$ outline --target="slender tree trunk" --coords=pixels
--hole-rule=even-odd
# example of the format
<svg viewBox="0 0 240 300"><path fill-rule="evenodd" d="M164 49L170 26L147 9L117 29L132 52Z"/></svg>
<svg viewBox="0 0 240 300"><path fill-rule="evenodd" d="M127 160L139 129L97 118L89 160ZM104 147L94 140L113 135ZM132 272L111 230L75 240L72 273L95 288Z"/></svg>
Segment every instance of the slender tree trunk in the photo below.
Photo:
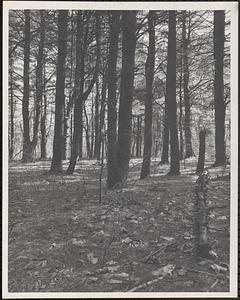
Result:
<svg viewBox="0 0 240 300"><path fill-rule="evenodd" d="M89 127L90 127L89 124L88 117L85 105L83 105L84 112L86 124L85 127L85 132L86 142L87 154L88 158L92 158L91 146L90 142Z"/></svg>
<svg viewBox="0 0 240 300"><path fill-rule="evenodd" d="M70 115L72 110L73 104L72 86L73 76L73 60L74 32L74 23L73 19L74 17L74 13L72 10L71 19L71 31L70 50L70 76L69 81L70 85L68 98L68 102L65 109L64 122L64 141L63 158L64 160L67 159L68 139L69 123Z"/></svg>
<svg viewBox="0 0 240 300"><path fill-rule="evenodd" d="M131 146L131 132L132 110L133 89L134 71L135 50L136 44L136 11L122 11L122 26L123 30L122 45L122 64L121 81L120 94L119 117L118 130L117 153L117 160L118 182L121 187L126 182L128 174Z"/></svg>
<svg viewBox="0 0 240 300"><path fill-rule="evenodd" d="M177 108L176 101L176 11L169 11L169 24L168 45L168 49L167 72L166 95L166 109L168 121L170 132L170 168L169 175L178 175L180 167L179 156L179 145L178 140L177 121L177 117L176 112Z"/></svg>
<svg viewBox="0 0 240 300"><path fill-rule="evenodd" d="M98 136L99 139L98 144L99 144L97 156L97 160L101 161L100 160L101 156L100 150L101 152L101 144L103 140L102 135L104 133L102 133L104 126L105 113L106 101L107 83L107 77L106 79L107 74L104 74L103 79L102 93L101 100L100 117L99 131Z"/></svg>
<svg viewBox="0 0 240 300"><path fill-rule="evenodd" d="M68 10L59 10L58 19L58 49L57 68L56 91L55 116L55 127L54 132L53 151L53 155L50 172L62 172L62 159L63 155L62 155L64 144L64 117L65 97L64 93L65 87L65 62L67 50L67 24Z"/></svg>
<svg viewBox="0 0 240 300"><path fill-rule="evenodd" d="M189 84L189 76L188 55L188 48L190 41L189 33L187 39L186 32L186 11L184 11L183 14L183 26L182 30L183 48L183 85L184 99L185 115L184 122L185 144L185 158L188 158L193 156L194 155L192 147L191 134L191 129L190 120L191 118L190 113L191 115L190 109L191 105L190 105Z"/></svg>
<svg viewBox="0 0 240 300"><path fill-rule="evenodd" d="M117 99L116 95L117 83L117 73L116 69L118 53L118 43L120 27L120 11L111 11L110 22L110 37L109 52L108 75L108 91L107 108L108 106L107 115L107 141L108 139L107 148L107 188L110 189L114 187L118 179L116 165L117 161L116 150L117 136L116 132L117 128Z"/></svg>
<svg viewBox="0 0 240 300"><path fill-rule="evenodd" d="M225 147L225 114L224 91L223 66L224 54L225 25L225 11L214 11L214 64L215 68L214 91L215 118L215 166L224 165L226 160Z"/></svg>
<svg viewBox="0 0 240 300"><path fill-rule="evenodd" d="M155 37L154 20L155 16L154 11L149 11L148 20L149 42L148 50L148 54L145 68L146 78L146 87L145 110L145 116L144 139L144 143L143 160L140 178L143 179L150 175L151 154L152 144L152 123L153 97L152 88L154 76L155 52Z"/></svg>
<svg viewBox="0 0 240 300"><path fill-rule="evenodd" d="M29 84L29 75L30 53L30 11L25 9L24 13L25 17L24 36L24 61L23 82L23 98L22 105L23 127L23 151L22 162L28 162L32 161L33 157L32 156L32 151L30 138L29 131L29 97L30 93Z"/></svg>
<svg viewBox="0 0 240 300"><path fill-rule="evenodd" d="M14 147L14 106L13 89L13 72L12 67L13 69L12 60L11 58L10 61L10 97L10 129L9 146L9 159L11 160L13 159Z"/></svg>
<svg viewBox="0 0 240 300"><path fill-rule="evenodd" d="M165 112L164 117L163 140L162 152L161 159L161 164L164 164L169 162L169 130L168 119L166 111L166 103L165 104ZM165 101L166 102L166 98Z"/></svg>
<svg viewBox="0 0 240 300"><path fill-rule="evenodd" d="M71 152L71 157L69 166L67 172L68 174L72 174L74 170L77 160L77 158L80 154L82 157L82 128L83 122L82 118L83 102L83 96L84 74L84 68L85 46L85 42L82 48L82 34L81 30L82 20L82 12L78 10L77 19L77 27L76 50L76 62L75 77L74 108L74 117L73 142ZM85 36L84 41L86 38L87 32L85 32Z"/></svg>
<svg viewBox="0 0 240 300"><path fill-rule="evenodd" d="M196 172L200 172L204 170L205 158L205 141L206 131L205 129L201 129L199 133L199 153L197 167Z"/></svg>
<svg viewBox="0 0 240 300"><path fill-rule="evenodd" d="M41 105L42 112L40 124L41 138L41 159L46 159L47 156L46 151L46 122L47 108L47 104L46 95L44 92L43 100L44 98L43 105Z"/></svg>
<svg viewBox="0 0 240 300"><path fill-rule="evenodd" d="M94 156L97 157L99 152L99 146L100 148L99 141L99 80L97 77L96 84L96 89L95 106L95 139L94 152Z"/></svg>
<svg viewBox="0 0 240 300"><path fill-rule="evenodd" d="M179 156L180 154L180 160L184 159L183 158L184 145L183 140L183 130L182 125L183 113L182 88L182 72L183 74L182 65L182 53L181 51L180 62L180 71L179 88L179 122L180 144L180 151Z"/></svg>

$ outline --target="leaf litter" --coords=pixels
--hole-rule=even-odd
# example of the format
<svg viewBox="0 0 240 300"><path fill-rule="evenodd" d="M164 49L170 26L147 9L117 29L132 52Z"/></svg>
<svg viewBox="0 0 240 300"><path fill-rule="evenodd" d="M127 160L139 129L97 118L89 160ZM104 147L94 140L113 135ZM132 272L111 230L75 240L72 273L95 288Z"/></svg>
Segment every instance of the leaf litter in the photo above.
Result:
<svg viewBox="0 0 240 300"><path fill-rule="evenodd" d="M165 176L168 166L158 167L156 162L155 174L145 181L136 179L136 173L129 175L129 187L121 192L108 192L103 195L103 202L101 207L98 203L98 166L93 163L84 170L85 178L92 179L85 182L81 174L55 176L45 173L51 163L46 161L41 169L34 164L28 166L21 164L10 167L9 206L9 226L13 225L9 245L9 292L27 292L36 291L61 292L74 291L78 292L125 291L184 292L212 290L228 291L229 287L228 275L229 271L229 238L223 235L221 231L210 232L211 243L214 245L215 261L204 260L205 264L199 264L194 257L194 243L195 239L192 229L192 210L194 199L192 188L195 177L193 170L195 166L193 161L187 162L182 176L171 178ZM224 228L229 228L229 181L214 180L211 184L208 195L212 205L227 205L226 209L214 212L210 223L217 228L224 225ZM216 284L214 277L221 276L221 284ZM130 186L134 177L134 188Z"/></svg>

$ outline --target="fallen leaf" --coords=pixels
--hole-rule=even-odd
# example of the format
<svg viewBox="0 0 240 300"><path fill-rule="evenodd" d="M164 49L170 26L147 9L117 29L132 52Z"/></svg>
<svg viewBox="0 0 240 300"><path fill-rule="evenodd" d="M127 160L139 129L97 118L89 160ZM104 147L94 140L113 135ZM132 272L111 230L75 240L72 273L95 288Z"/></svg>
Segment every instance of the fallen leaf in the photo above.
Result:
<svg viewBox="0 0 240 300"><path fill-rule="evenodd" d="M74 244L76 246L82 246L86 244L86 241L84 240L80 240L82 239L78 240L74 239L72 240L72 244Z"/></svg>
<svg viewBox="0 0 240 300"><path fill-rule="evenodd" d="M224 273L227 272L227 268L221 266L216 264L213 264L209 267L216 272L220 273L220 272Z"/></svg>
<svg viewBox="0 0 240 300"><path fill-rule="evenodd" d="M175 267L174 265L170 264L153 271L152 274L154 276L161 276L165 277L165 276L169 275L171 276L173 271Z"/></svg>
<svg viewBox="0 0 240 300"><path fill-rule="evenodd" d="M122 281L121 280L111 279L110 278L109 283L116 284L122 283Z"/></svg>
<svg viewBox="0 0 240 300"><path fill-rule="evenodd" d="M93 253L89 253L87 256L88 260L93 264L96 264L98 262L98 258L93 256L95 255Z"/></svg>
<svg viewBox="0 0 240 300"><path fill-rule="evenodd" d="M178 275L182 276L186 274L187 273L186 269L182 268L183 269L180 269L177 271Z"/></svg>
<svg viewBox="0 0 240 300"><path fill-rule="evenodd" d="M120 273L114 274L114 277L119 277L126 278L130 277L128 276L130 275L124 272Z"/></svg>
<svg viewBox="0 0 240 300"><path fill-rule="evenodd" d="M167 237L161 236L161 238L165 240L170 242L174 240L174 238L172 237Z"/></svg>

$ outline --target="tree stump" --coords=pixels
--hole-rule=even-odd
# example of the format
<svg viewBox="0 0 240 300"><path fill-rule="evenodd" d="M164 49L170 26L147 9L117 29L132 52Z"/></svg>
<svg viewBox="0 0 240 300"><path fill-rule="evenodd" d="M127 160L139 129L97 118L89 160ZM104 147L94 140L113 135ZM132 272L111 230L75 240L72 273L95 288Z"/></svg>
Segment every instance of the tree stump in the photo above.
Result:
<svg viewBox="0 0 240 300"><path fill-rule="evenodd" d="M196 247L197 256L208 258L211 256L209 252L211 249L208 242L208 228L209 210L207 207L207 194L209 179L209 174L206 170L202 172L201 172L197 180L196 179L195 192L195 196L196 200L195 207L195 223Z"/></svg>

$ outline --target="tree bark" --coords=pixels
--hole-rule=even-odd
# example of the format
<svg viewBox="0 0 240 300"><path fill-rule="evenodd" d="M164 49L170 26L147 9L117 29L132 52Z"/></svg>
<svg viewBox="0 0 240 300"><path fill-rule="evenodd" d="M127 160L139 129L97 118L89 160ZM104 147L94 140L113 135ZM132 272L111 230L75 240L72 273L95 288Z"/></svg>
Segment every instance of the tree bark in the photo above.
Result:
<svg viewBox="0 0 240 300"><path fill-rule="evenodd" d="M183 71L182 64L182 47L181 45L180 63L180 71L179 88L179 129L180 147L180 151L179 156L180 154L180 160L184 159L183 158L184 145L183 138L183 130L182 126L183 112L183 107L182 90L182 82L183 76L182 76Z"/></svg>
<svg viewBox="0 0 240 300"><path fill-rule="evenodd" d="M215 69L214 88L214 95L215 117L215 166L224 165L226 160L225 147L225 114L224 91L223 69L224 51L225 27L225 11L214 11L214 65Z"/></svg>
<svg viewBox="0 0 240 300"><path fill-rule="evenodd" d="M53 155L50 172L62 172L62 162L64 142L64 117L65 97L64 93L65 87L65 64L67 49L67 24L68 10L60 10L58 16L58 49L57 68L56 89L55 112L55 125L54 132L53 151Z"/></svg>
<svg viewBox="0 0 240 300"><path fill-rule="evenodd" d="M166 110L170 133L170 168L169 175L178 175L180 167L179 156L179 145L178 140L177 121L177 117L176 112L177 108L176 101L176 11L169 11L169 22L168 45L168 49L167 70L166 93Z"/></svg>
<svg viewBox="0 0 240 300"><path fill-rule="evenodd" d="M161 159L161 164L164 164L169 162L169 130L168 119L166 111L166 103L165 104L165 113L164 117L163 140L162 152ZM166 102L166 98L165 101Z"/></svg>
<svg viewBox="0 0 240 300"><path fill-rule="evenodd" d="M145 68L146 84L145 112L145 116L144 139L144 143L143 160L140 178L143 179L150 175L151 154L152 144L152 128L153 98L153 94L152 90L154 75L155 53L155 36L154 21L155 15L154 11L149 11L148 20L149 42L148 50L148 54Z"/></svg>
<svg viewBox="0 0 240 300"><path fill-rule="evenodd" d="M123 186L127 179L128 173L129 164L131 147L131 133L132 111L133 88L134 72L135 49L136 45L136 11L122 11L122 28L123 32L122 41L122 63L121 82L120 93L119 116L117 150L117 160L118 182L119 186Z"/></svg>
<svg viewBox="0 0 240 300"><path fill-rule="evenodd" d="M23 127L23 151L22 162L29 162L33 160L32 153L31 144L29 132L29 97L30 93L29 86L29 75L30 53L30 11L28 10L24 10L25 19L24 32L24 60L23 81L23 98L22 105Z"/></svg>
<svg viewBox="0 0 240 300"><path fill-rule="evenodd" d="M98 138L99 139L98 143L99 147L98 146L97 160L99 160L100 162L101 154L101 144L103 140L102 134L103 134L104 123L105 115L106 101L107 83L107 77L106 79L107 74L104 74L103 77L103 82L102 89L101 100L100 117L99 129Z"/></svg>
<svg viewBox="0 0 240 300"><path fill-rule="evenodd" d="M107 85L108 83L107 116L107 141L108 139L107 148L107 188L110 189L114 187L117 181L117 171L116 167L117 161L116 151L117 135L117 106L116 108L117 102L116 94L117 84L117 71L116 71L118 52L118 43L120 27L120 11L111 11L110 20L110 36L109 53L108 74L108 78Z"/></svg>
<svg viewBox="0 0 240 300"><path fill-rule="evenodd" d="M206 131L205 129L201 129L199 133L199 153L197 167L196 172L200 172L204 170L205 158L205 141Z"/></svg>
<svg viewBox="0 0 240 300"><path fill-rule="evenodd" d="M9 146L9 159L11 160L13 159L14 147L14 105L13 88L13 65L12 58L10 58L10 121Z"/></svg>
<svg viewBox="0 0 240 300"><path fill-rule="evenodd" d="M188 54L188 49L190 42L190 28L188 33L188 37L187 38L186 29L186 11L184 11L183 14L183 26L182 30L183 54L183 84L184 102L185 114L184 123L185 145L185 158L188 158L193 156L194 155L192 147L191 132L191 126L190 122L191 116L190 117L191 112L190 111L191 107L190 103L189 86L189 75Z"/></svg>
<svg viewBox="0 0 240 300"><path fill-rule="evenodd" d="M94 156L97 157L99 152L99 119L99 80L97 77L96 84L96 89L95 106L95 124L95 137L94 152Z"/></svg>
<svg viewBox="0 0 240 300"><path fill-rule="evenodd" d="M83 102L83 96L84 74L84 60L85 56L86 46L85 42L87 37L88 31L87 27L84 37L84 42L82 36L82 12L78 10L77 17L77 26L76 49L76 63L75 76L74 99L74 118L73 116L74 122L73 137L70 162L67 172L68 174L72 174L74 170L77 161L77 157L82 154L80 151L80 146L82 148L82 128L83 122L82 118ZM83 41L83 46L82 44Z"/></svg>

